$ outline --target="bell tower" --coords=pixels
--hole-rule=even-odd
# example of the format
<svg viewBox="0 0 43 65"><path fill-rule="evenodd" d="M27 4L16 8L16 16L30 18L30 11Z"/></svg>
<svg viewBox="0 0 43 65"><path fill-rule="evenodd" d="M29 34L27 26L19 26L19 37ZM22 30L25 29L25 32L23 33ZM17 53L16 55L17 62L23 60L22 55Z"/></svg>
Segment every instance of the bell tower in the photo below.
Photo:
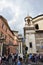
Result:
<svg viewBox="0 0 43 65"><path fill-rule="evenodd" d="M35 40L35 30L34 26L32 22L32 17L28 16L26 18L25 16L25 20L24 18L25 22L24 33L25 43L28 48L27 54L28 53L36 53L36 49Z"/></svg>

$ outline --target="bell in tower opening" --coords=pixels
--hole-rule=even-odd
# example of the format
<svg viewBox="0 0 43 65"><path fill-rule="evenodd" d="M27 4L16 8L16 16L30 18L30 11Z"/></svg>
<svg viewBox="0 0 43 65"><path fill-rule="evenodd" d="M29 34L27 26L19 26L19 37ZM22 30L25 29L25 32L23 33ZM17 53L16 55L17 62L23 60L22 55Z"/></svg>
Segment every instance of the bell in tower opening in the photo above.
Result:
<svg viewBox="0 0 43 65"><path fill-rule="evenodd" d="M31 24L32 17L28 16L26 17L25 18L25 22L29 23L28 24L28 25L32 25Z"/></svg>

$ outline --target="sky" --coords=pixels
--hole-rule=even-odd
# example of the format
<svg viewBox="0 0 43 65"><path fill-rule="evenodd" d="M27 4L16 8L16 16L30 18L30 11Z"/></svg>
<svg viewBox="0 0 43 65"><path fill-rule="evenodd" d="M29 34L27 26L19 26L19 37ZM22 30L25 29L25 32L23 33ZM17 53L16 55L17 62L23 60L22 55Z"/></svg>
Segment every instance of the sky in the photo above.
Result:
<svg viewBox="0 0 43 65"><path fill-rule="evenodd" d="M43 0L0 0L0 15L4 16L6 18L11 29L11 30L15 30L19 31L20 34L23 34L23 27L25 26L25 22L24 19L27 15L28 16L34 17L38 15L43 14Z"/></svg>

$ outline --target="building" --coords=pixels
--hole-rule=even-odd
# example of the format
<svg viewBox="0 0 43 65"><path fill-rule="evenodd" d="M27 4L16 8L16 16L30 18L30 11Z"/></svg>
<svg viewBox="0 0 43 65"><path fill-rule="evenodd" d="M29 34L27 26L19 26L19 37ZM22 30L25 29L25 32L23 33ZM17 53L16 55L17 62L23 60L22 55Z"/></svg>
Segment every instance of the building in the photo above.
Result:
<svg viewBox="0 0 43 65"><path fill-rule="evenodd" d="M12 31L9 26L9 28L8 21L3 16L0 16L0 55L9 54L9 53L19 53L19 51L20 49L19 49L19 42L21 44L22 43L22 38L21 38L21 35L20 36L18 36L18 31ZM22 47L21 47L21 50L22 50ZM22 51L21 52L22 53ZM19 37L20 37L20 38ZM21 46L22 46L22 45Z"/></svg>
<svg viewBox="0 0 43 65"><path fill-rule="evenodd" d="M18 40L19 48L18 46L19 52L19 57L20 55L23 59L23 38L21 34L18 34Z"/></svg>
<svg viewBox="0 0 43 65"><path fill-rule="evenodd" d="M31 53L43 53L43 14L41 15L39 15L33 18L29 16L25 17L25 21L24 34L25 43L28 48L27 54L28 52L28 54Z"/></svg>
<svg viewBox="0 0 43 65"><path fill-rule="evenodd" d="M13 31L15 30L12 31L14 35L14 53L17 53L18 55L19 50L18 49L19 45L18 47L19 43L18 45L18 31Z"/></svg>
<svg viewBox="0 0 43 65"><path fill-rule="evenodd" d="M0 51L1 55L3 55L7 53L7 54L12 53L12 50L10 46L14 45L13 44L14 39L13 34L13 33L10 28L8 24L6 19L2 16L0 16Z"/></svg>
<svg viewBox="0 0 43 65"><path fill-rule="evenodd" d="M21 34L18 34L18 31L13 31L14 35L14 45L15 53L18 53L19 56L23 57L23 38Z"/></svg>

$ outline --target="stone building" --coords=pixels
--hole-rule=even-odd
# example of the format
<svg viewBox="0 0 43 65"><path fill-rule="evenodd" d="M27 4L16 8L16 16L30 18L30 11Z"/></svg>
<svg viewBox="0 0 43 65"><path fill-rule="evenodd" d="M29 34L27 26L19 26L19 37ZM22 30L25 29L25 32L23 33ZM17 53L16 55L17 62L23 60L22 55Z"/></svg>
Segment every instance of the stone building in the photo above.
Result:
<svg viewBox="0 0 43 65"><path fill-rule="evenodd" d="M23 57L23 38L21 34L18 34L18 31L13 31L14 35L14 44L15 48L14 46L15 52L16 54L17 52L19 56Z"/></svg>
<svg viewBox="0 0 43 65"><path fill-rule="evenodd" d="M18 42L19 48L18 46L19 52L19 56L23 57L23 38L21 34L18 34Z"/></svg>
<svg viewBox="0 0 43 65"><path fill-rule="evenodd" d="M21 43L22 42L22 38L21 37L19 38L19 36L18 36L18 31L13 31L10 28L8 24L8 21L3 16L0 16L0 55L9 54L9 53L19 53L19 43ZM22 47L21 47L21 50L22 50ZM22 45L21 46L22 46ZM22 52L22 51L21 52Z"/></svg>
<svg viewBox="0 0 43 65"><path fill-rule="evenodd" d="M14 41L13 32L11 30L8 24L6 19L3 16L0 16L0 53L1 55L6 53L12 53L12 50L13 50L12 44L13 45L13 41ZM12 49L11 48L12 47ZM11 46L11 47L10 46Z"/></svg>
<svg viewBox="0 0 43 65"><path fill-rule="evenodd" d="M43 14L41 15L39 15L33 18L29 16L25 17L25 22L24 33L25 43L28 48L27 54L28 53L43 53Z"/></svg>
<svg viewBox="0 0 43 65"><path fill-rule="evenodd" d="M13 31L15 30L12 31L14 35L14 53L18 53L19 50L18 49L19 44L18 43L18 31Z"/></svg>

